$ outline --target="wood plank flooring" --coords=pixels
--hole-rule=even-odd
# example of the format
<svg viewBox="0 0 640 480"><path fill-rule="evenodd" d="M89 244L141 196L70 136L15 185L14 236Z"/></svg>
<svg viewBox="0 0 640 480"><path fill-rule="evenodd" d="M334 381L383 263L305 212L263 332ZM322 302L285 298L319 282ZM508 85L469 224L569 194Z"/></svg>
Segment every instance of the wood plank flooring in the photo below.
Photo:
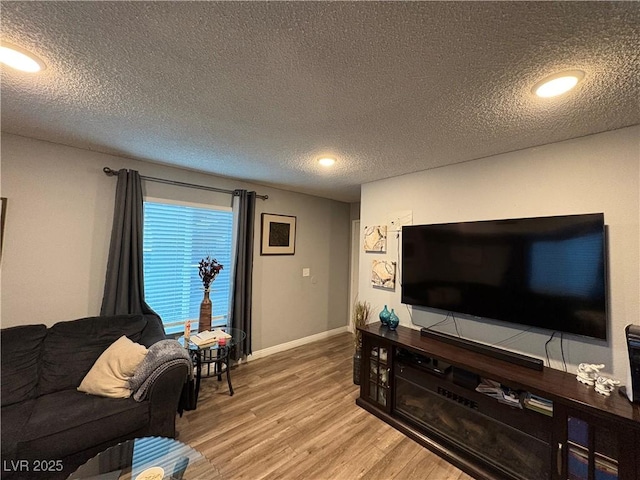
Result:
<svg viewBox="0 0 640 480"><path fill-rule="evenodd" d="M344 480L358 479L375 480L470 480L469 476L354 404L360 389L352 383L352 336L346 333L237 366L231 372L235 395L230 398L225 377L219 383L215 377L203 378L197 410L185 413L177 422L179 440L197 449L210 460L212 467L206 478L212 480L246 479L251 480L267 479Z"/></svg>

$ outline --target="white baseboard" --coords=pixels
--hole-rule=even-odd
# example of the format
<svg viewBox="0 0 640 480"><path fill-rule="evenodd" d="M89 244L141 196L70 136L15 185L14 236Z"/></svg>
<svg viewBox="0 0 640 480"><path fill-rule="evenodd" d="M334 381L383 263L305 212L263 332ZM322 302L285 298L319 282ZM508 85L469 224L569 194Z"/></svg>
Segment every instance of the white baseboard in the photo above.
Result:
<svg viewBox="0 0 640 480"><path fill-rule="evenodd" d="M323 332L288 342L281 344L256 351L255 351L249 356L242 360L243 362L256 360L265 357L310 343L337 335L348 331L347 326L346 326Z"/></svg>

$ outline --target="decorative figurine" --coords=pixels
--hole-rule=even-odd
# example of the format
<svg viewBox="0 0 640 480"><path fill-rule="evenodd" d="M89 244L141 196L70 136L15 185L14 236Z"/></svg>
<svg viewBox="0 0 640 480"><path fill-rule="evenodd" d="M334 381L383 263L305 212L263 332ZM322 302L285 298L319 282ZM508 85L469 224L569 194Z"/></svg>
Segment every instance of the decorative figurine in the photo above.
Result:
<svg viewBox="0 0 640 480"><path fill-rule="evenodd" d="M582 363L578 366L576 379L580 382L590 386L594 385L599 376L599 370L604 368L605 364L592 364Z"/></svg>
<svg viewBox="0 0 640 480"><path fill-rule="evenodd" d="M610 396L611 390L612 392L616 385L620 384L620 381L605 377L599 376L598 377L595 383L595 391L601 394L606 396Z"/></svg>

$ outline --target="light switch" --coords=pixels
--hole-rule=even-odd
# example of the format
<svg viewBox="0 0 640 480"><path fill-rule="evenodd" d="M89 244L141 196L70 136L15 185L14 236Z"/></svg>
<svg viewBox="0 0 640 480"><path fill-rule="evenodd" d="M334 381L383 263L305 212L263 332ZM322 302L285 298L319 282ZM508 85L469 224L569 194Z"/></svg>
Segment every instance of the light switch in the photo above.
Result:
<svg viewBox="0 0 640 480"><path fill-rule="evenodd" d="M310 275L310 268L303 268L302 275L304 277L309 277Z"/></svg>

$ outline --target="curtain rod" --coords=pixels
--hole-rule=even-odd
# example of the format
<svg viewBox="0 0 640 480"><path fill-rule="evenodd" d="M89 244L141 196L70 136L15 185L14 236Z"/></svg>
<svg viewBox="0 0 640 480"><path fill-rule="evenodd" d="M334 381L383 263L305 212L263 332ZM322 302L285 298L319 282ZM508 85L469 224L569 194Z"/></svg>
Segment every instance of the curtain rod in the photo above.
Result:
<svg viewBox="0 0 640 480"><path fill-rule="evenodd" d="M236 195L234 190L223 189L214 187L200 185L154 177L144 176L140 175L141 179L153 182L179 186L210 191L228 194L235 196ZM104 166L103 171L107 176L118 176L118 171L112 169ZM256 194L256 197L265 200L269 199L268 195L260 195Z"/></svg>

